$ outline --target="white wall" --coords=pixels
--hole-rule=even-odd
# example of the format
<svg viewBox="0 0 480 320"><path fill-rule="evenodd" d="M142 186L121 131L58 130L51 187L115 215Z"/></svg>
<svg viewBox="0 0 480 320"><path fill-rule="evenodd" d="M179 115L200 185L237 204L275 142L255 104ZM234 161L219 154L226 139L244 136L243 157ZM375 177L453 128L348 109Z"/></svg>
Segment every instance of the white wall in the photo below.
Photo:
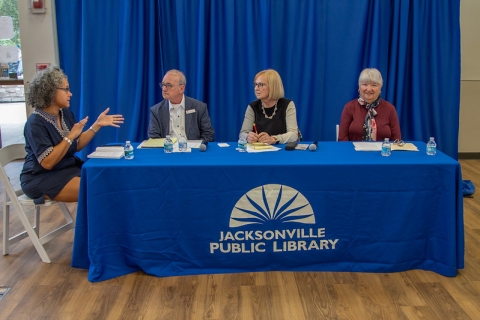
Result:
<svg viewBox="0 0 480 320"><path fill-rule="evenodd" d="M30 0L18 0L18 7L22 55L22 60L24 75L24 87L26 91L29 83L36 71L36 63L49 63L58 65L58 54L56 36L56 29L54 15L54 0L44 0L46 8L46 13L40 14L32 14L30 11ZM33 111L31 107L26 107L27 116Z"/></svg>

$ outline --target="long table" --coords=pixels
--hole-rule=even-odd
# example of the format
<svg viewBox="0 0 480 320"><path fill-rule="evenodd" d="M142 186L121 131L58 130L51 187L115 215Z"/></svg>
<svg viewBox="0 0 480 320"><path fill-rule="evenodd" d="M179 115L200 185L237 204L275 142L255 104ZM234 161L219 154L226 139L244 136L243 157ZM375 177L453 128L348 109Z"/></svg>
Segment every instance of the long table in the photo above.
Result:
<svg viewBox="0 0 480 320"><path fill-rule="evenodd" d="M455 276L464 266L464 235L461 167L458 162L439 151L435 156L426 156L424 142L414 142L420 152L393 151L391 157L382 157L380 152L355 152L352 142L320 142L316 151L302 150L253 153L236 152L236 143L229 143L231 147L219 147L217 143L210 143L205 153L193 148L191 153L164 154L163 149L135 149L135 159L90 159L83 165L71 266L89 270L88 279L94 283L142 270L149 275L164 276L280 270L305 271L397 272L413 269L430 270L445 276Z"/></svg>

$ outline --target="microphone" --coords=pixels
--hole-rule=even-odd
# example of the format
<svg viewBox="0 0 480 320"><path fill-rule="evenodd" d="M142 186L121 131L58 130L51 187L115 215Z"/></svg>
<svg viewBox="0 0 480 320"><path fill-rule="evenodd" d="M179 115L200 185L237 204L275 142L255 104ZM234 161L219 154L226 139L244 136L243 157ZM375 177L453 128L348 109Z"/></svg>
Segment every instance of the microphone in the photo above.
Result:
<svg viewBox="0 0 480 320"><path fill-rule="evenodd" d="M203 140L200 145L199 148L201 152L203 152L207 150L208 141Z"/></svg>
<svg viewBox="0 0 480 320"><path fill-rule="evenodd" d="M317 141L313 142L313 143L309 145L309 149L310 151L314 151L316 150L318 145L318 141Z"/></svg>

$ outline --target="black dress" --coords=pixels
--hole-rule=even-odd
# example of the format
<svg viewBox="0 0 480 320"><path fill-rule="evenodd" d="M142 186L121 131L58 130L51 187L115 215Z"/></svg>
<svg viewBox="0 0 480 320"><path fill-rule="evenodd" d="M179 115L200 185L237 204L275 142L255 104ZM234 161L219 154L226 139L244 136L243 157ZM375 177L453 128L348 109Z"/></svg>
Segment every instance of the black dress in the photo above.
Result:
<svg viewBox="0 0 480 320"><path fill-rule="evenodd" d="M50 170L43 168L40 163L47 156L52 152L54 146L58 145L69 133L76 121L72 112L67 107L60 110L62 128L58 126L57 117L46 112L41 109L36 109L29 117L25 125L24 132L27 153L24 165L20 177L21 185L22 189L27 196L35 200L36 204L44 202L44 195L46 195L53 200L71 179L81 174L81 168L83 161L76 157L75 153L77 149L77 139L74 139L63 159Z"/></svg>

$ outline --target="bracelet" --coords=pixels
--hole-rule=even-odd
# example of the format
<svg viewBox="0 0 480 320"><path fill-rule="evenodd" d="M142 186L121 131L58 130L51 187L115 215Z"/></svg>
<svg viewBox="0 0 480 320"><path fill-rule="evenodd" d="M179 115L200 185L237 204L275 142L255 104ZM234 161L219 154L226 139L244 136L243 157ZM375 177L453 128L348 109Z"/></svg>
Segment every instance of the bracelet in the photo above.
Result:
<svg viewBox="0 0 480 320"><path fill-rule="evenodd" d="M95 134L99 131L94 130L93 125L88 129L90 130Z"/></svg>
<svg viewBox="0 0 480 320"><path fill-rule="evenodd" d="M70 144L68 145L72 145L72 142L69 138L65 137L62 139L64 140L68 143Z"/></svg>

